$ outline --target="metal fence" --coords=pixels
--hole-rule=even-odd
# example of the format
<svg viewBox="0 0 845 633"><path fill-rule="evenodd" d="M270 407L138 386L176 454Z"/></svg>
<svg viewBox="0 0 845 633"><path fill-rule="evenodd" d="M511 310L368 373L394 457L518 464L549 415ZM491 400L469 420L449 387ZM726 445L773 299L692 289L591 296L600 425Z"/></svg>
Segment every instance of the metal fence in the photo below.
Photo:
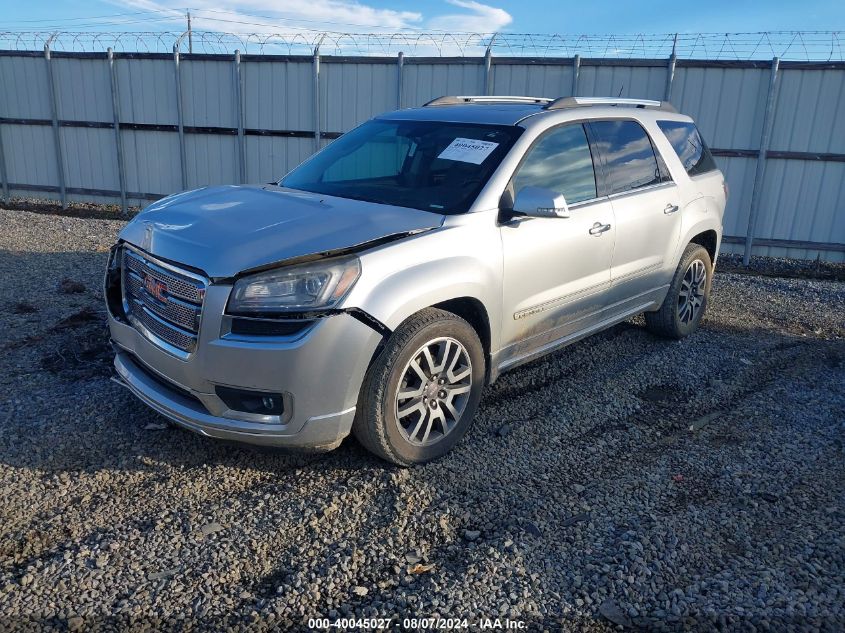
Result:
<svg viewBox="0 0 845 633"><path fill-rule="evenodd" d="M48 44L43 51L0 51L0 175L3 197L22 196L142 205L169 193L208 184L274 181L333 138L377 113L417 105L443 94L607 95L667 99L696 119L727 178L731 193L725 220L726 249L750 252L761 254L845 262L845 61L694 60L671 55L663 59L497 56L490 47L482 57L357 56L323 55L318 47L309 55L267 55L110 52L53 52Z"/></svg>

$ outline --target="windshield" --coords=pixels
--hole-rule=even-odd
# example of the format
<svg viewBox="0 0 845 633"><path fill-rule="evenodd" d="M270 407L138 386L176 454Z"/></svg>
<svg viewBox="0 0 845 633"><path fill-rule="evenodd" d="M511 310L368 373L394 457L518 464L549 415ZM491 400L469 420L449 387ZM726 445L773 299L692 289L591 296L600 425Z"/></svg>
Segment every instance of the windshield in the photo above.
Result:
<svg viewBox="0 0 845 633"><path fill-rule="evenodd" d="M288 188L377 203L408 207L439 213L452 214L466 212L488 179L522 131L519 127L421 121L372 120L345 134L285 177L280 185Z"/></svg>

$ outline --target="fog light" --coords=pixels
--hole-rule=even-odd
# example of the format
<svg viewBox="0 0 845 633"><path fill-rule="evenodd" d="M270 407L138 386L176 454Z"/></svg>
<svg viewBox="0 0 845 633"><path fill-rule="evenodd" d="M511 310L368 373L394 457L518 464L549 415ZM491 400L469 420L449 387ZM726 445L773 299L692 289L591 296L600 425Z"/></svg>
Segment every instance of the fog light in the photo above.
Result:
<svg viewBox="0 0 845 633"><path fill-rule="evenodd" d="M281 416L284 412L284 402L281 394L246 390L227 387L216 386L216 393L231 410L259 415Z"/></svg>

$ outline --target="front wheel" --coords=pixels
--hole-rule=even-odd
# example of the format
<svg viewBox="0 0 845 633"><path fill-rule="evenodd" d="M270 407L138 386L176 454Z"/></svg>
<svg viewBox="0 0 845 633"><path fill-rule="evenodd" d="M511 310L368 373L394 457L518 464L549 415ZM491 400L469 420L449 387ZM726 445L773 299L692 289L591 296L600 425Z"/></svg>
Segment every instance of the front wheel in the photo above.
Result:
<svg viewBox="0 0 845 633"><path fill-rule="evenodd" d="M693 242L686 247L675 273L666 297L658 311L645 313L646 328L657 335L679 339L691 334L698 326L705 312L709 298L712 280L712 264L709 254L705 248Z"/></svg>
<svg viewBox="0 0 845 633"><path fill-rule="evenodd" d="M433 308L427 308L407 319L391 336L366 375L352 432L363 446L380 457L402 466L425 463L444 455L462 438L469 428L480 399L485 373L485 359L482 346L474 329L464 320L454 314Z"/></svg>

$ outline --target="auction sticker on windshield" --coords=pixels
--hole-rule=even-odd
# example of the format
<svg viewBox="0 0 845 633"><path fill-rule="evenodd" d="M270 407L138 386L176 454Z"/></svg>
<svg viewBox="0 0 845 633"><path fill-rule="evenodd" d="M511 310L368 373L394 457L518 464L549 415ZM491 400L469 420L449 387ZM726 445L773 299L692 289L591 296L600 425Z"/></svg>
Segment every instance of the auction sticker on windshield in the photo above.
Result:
<svg viewBox="0 0 845 633"><path fill-rule="evenodd" d="M473 139L457 138L441 152L437 158L471 163L480 165L498 145L498 143Z"/></svg>

